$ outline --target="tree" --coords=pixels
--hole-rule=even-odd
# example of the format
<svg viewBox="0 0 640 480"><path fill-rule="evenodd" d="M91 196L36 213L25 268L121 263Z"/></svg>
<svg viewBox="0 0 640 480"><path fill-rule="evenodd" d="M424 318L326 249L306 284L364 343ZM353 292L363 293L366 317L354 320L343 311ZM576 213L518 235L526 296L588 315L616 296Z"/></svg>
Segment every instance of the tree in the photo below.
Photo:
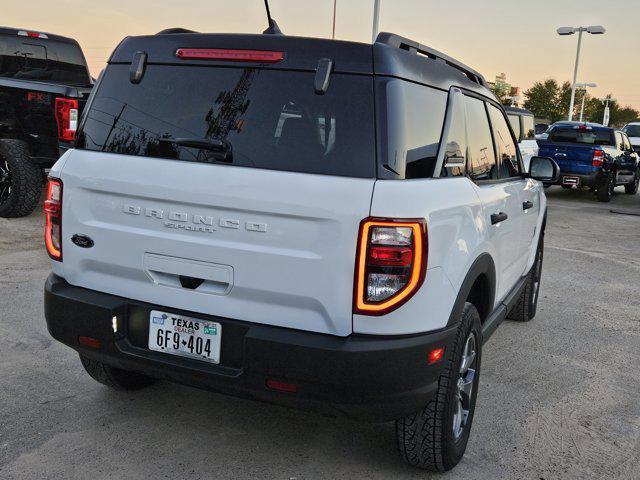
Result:
<svg viewBox="0 0 640 480"><path fill-rule="evenodd" d="M557 120L557 101L559 90L558 82L554 79L548 79L541 82L536 82L531 88L524 92L526 98L525 107L533 112L537 118L546 118L553 122Z"/></svg>

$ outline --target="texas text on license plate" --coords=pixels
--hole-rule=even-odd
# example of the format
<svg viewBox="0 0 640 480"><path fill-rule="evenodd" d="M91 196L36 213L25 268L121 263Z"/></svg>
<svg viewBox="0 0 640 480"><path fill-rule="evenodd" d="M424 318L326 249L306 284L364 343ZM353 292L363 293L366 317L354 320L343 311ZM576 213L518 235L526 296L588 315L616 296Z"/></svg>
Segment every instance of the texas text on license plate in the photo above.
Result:
<svg viewBox="0 0 640 480"><path fill-rule="evenodd" d="M148 348L155 351L202 360L216 364L220 364L221 336L222 327L219 323L206 321L194 318L157 311L152 311L150 315L149 324Z"/></svg>

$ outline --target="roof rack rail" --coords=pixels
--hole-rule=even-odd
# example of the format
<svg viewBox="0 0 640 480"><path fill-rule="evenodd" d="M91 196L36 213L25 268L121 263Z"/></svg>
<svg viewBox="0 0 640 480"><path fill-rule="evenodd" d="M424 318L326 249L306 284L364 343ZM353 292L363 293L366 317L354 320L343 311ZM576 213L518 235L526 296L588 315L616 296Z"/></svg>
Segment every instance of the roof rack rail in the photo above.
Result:
<svg viewBox="0 0 640 480"><path fill-rule="evenodd" d="M198 32L191 30L178 27L174 28L171 28L165 29L157 33L156 34L156 35L167 34L171 34L192 33L198 33Z"/></svg>
<svg viewBox="0 0 640 480"><path fill-rule="evenodd" d="M405 50L411 53L419 54L445 63L449 66L458 70L472 81L482 86L487 86L486 81L483 75L459 61L443 53L414 41L392 33L384 32L380 32L375 42Z"/></svg>

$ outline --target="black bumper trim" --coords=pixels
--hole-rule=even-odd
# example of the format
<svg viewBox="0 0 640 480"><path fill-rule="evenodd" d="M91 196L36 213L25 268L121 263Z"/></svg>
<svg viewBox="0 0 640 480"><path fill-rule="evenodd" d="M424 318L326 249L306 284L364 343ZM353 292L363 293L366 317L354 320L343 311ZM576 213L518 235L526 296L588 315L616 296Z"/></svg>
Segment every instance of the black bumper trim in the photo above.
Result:
<svg viewBox="0 0 640 480"><path fill-rule="evenodd" d="M427 362L429 350L444 347L449 351L458 326L424 334L399 337L385 337L354 335L344 338L205 315L149 304L73 286L52 273L45 283L45 315L49 331L54 338L91 358L122 369L135 371L159 378L232 395L329 413L342 413L353 418L375 421L389 421L414 413L424 407L434 395L445 360L430 367ZM144 324L135 319L147 318L152 308L218 322L223 326L221 365L216 365L151 351L142 342L144 331L134 331ZM297 384L297 393L291 394L270 391L265 384L269 377ZM90 336L102 342L99 350L79 345L78 336ZM112 328L112 316L122 319L125 333L114 335Z"/></svg>

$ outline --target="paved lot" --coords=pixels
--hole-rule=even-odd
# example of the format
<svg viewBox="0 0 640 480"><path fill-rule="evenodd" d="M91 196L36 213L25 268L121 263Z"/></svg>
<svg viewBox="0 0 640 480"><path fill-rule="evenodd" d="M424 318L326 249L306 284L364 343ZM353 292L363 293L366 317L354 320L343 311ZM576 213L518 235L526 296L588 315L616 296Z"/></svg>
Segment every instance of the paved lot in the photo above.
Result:
<svg viewBox="0 0 640 480"><path fill-rule="evenodd" d="M164 383L138 393L115 393L93 382L82 370L76 354L49 339L43 319L42 286L48 272L48 261L40 246L42 222L38 214L25 219L0 221L0 479L205 478L235 478L316 479L320 478L377 479L429 478L428 474L406 467L395 454L393 426L364 424L299 412ZM611 205L598 204L590 194L549 189L550 208L541 303L536 319L528 324L505 323L486 346L476 418L466 457L454 471L438 478L485 479L640 478L640 217L610 214L610 207L640 213L640 195L631 198L619 192Z"/></svg>

